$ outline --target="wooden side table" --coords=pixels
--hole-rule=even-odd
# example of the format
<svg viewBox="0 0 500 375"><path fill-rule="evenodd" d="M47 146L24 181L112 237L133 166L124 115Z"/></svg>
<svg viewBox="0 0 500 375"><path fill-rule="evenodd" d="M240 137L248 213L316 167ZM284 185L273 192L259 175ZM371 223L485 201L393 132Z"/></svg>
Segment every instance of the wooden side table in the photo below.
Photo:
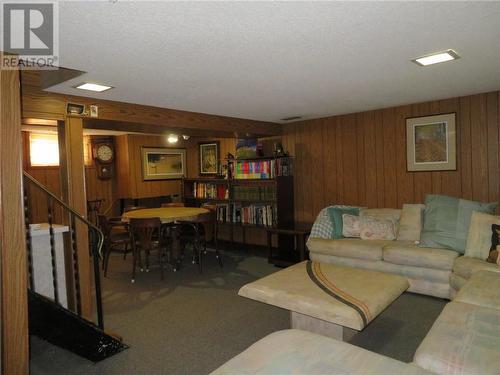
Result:
<svg viewBox="0 0 500 375"><path fill-rule="evenodd" d="M311 224L301 223L292 223L290 225L266 228L267 234L268 258L268 262L277 266L288 266L299 262L308 259L308 255L306 247L306 242L311 230ZM278 235L278 248L276 249L272 247L272 235Z"/></svg>

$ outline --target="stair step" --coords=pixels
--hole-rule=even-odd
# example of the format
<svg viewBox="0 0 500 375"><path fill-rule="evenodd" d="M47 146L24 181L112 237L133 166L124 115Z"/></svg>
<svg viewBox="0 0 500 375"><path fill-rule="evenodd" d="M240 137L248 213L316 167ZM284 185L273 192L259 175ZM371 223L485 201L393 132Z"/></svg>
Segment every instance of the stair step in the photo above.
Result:
<svg viewBox="0 0 500 375"><path fill-rule="evenodd" d="M104 331L94 324L94 323L80 317L71 311L57 304L53 301L30 290L29 291L29 326L30 334L33 334L49 342L54 345L61 347L94 362L98 362L116 354L128 348L123 342L122 337L111 332Z"/></svg>

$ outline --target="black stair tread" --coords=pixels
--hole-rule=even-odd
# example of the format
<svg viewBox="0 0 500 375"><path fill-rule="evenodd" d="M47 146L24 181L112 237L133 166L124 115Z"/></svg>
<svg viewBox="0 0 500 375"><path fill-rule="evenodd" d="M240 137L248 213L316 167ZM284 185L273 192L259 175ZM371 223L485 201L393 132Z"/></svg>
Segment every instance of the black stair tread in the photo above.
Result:
<svg viewBox="0 0 500 375"><path fill-rule="evenodd" d="M104 331L94 324L82 318L47 298L29 290L29 323L30 333L35 335L55 345L59 346L94 362L100 361L122 351L128 347L121 339Z"/></svg>

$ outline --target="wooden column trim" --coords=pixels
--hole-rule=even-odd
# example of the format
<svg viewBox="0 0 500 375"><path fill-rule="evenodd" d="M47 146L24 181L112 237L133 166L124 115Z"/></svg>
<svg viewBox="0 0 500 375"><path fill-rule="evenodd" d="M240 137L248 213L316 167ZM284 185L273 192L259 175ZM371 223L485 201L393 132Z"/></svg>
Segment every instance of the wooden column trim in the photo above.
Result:
<svg viewBox="0 0 500 375"><path fill-rule="evenodd" d="M29 367L28 326L27 286L27 269L22 182L22 158L21 117L19 71L15 70L0 70L0 221L0 236L1 318L1 373L6 374L27 374Z"/></svg>
<svg viewBox="0 0 500 375"><path fill-rule="evenodd" d="M61 190L63 200L83 216L87 217L87 207L85 181L85 172L83 146L83 122L81 118L69 117L64 121L58 121L59 152L60 156ZM93 320L94 316L93 301L93 286L92 267L89 252L88 233L87 229L81 222L76 221L76 243L77 245L79 282L80 288L82 316L89 320ZM66 280L73 280L71 248L66 245L66 275L71 278ZM73 297L70 292L68 295L69 299ZM74 286L69 283L68 287L72 288Z"/></svg>

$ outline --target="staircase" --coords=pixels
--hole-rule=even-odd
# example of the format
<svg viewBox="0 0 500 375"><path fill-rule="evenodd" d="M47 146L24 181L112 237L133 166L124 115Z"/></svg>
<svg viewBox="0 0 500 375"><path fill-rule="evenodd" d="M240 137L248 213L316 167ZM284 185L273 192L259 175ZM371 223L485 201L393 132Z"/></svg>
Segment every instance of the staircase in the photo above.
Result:
<svg viewBox="0 0 500 375"><path fill-rule="evenodd" d="M100 274L100 264L101 254L104 238L102 232L93 224L48 190L28 173L24 172L24 196L26 239L28 258L29 289L28 293L29 309L29 328L30 334L35 335L57 346L61 347L92 361L97 362L116 354L127 348L120 337L105 331L102 304ZM36 287L33 263L33 246L30 227L32 223L30 205L36 200L38 208L46 205L46 217L49 229L51 273L53 295L49 296L38 293ZM95 321L84 318L82 315L77 235L88 233L90 257L92 261L94 281L93 286L93 292L95 312ZM55 228L58 224L63 224L69 228L69 232L64 234L64 250L66 259L71 259L71 272L66 271L67 307L62 305L59 293Z"/></svg>

